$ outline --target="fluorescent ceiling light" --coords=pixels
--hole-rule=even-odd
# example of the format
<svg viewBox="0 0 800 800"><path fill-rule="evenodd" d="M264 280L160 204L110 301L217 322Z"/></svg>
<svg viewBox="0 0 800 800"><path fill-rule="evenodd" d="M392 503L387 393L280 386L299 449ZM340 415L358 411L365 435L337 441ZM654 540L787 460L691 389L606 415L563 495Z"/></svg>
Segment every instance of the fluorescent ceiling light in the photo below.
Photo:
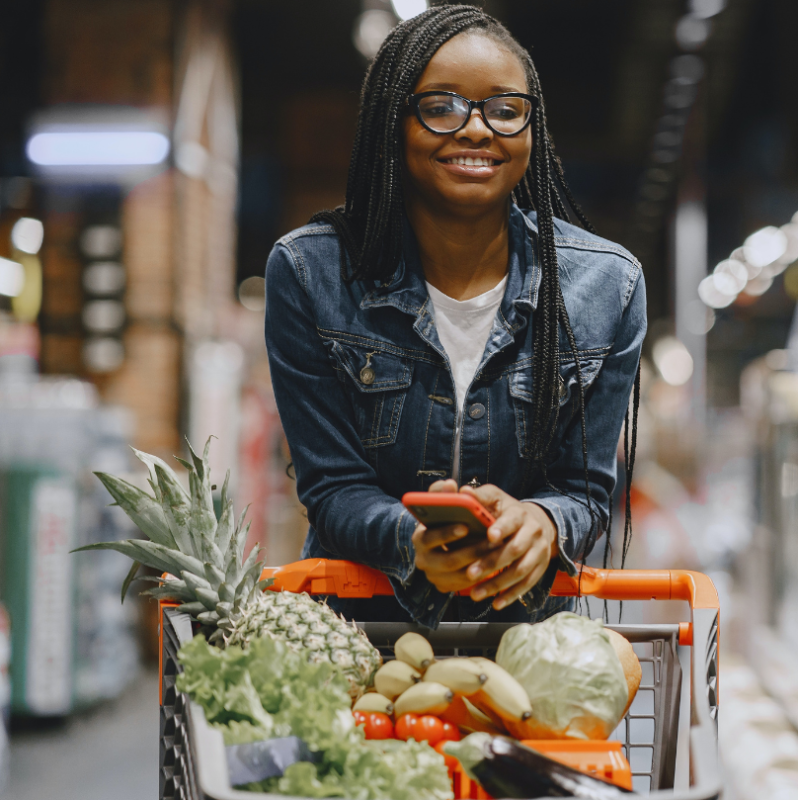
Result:
<svg viewBox="0 0 800 800"><path fill-rule="evenodd" d="M29 140L26 148L28 157L33 163L42 166L139 166L161 164L169 153L169 139L162 133L150 131L85 131L53 131L36 133Z"/></svg>
<svg viewBox="0 0 800 800"><path fill-rule="evenodd" d="M427 0L391 0L392 6L396 14L401 20L405 21L427 10L428 6Z"/></svg>

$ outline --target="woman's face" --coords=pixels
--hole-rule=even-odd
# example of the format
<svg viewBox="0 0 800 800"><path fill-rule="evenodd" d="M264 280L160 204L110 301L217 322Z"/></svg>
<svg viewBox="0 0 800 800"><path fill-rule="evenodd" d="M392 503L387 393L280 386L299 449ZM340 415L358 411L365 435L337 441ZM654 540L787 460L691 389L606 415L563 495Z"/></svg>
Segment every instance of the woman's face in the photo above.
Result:
<svg viewBox="0 0 800 800"><path fill-rule="evenodd" d="M410 200L415 195L425 203L457 213L485 210L506 200L523 176L529 161L532 145L532 125L514 137L499 136L486 126L479 111L473 108L470 119L462 129L452 134L435 134L423 127L412 111L404 120L406 190ZM436 90L452 91L472 100L480 100L506 92L528 93L525 72L518 58L494 39L477 33L465 32L449 40L434 54L414 88L414 93ZM490 159L490 166L468 166L449 162L457 157Z"/></svg>

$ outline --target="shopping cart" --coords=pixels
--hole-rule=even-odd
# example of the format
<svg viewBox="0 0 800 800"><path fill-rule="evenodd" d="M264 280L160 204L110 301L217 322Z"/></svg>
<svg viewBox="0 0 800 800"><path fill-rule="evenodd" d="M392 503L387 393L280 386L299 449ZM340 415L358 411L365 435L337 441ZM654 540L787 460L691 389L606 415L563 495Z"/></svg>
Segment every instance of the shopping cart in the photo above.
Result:
<svg viewBox="0 0 800 800"><path fill-rule="evenodd" d="M602 570L586 568L574 579L559 571L551 594L557 596L587 595L606 600L686 600L691 606L691 623L608 626L631 641L642 665L643 677L637 696L616 733L631 767L634 791L674 800L716 800L722 793L717 751L719 599L710 578L700 573L677 570ZM194 635L190 617L177 611L174 603L160 602L160 737L159 800L260 800L279 796L235 790L229 784L222 734L207 724L202 709L174 687L179 668L177 650ZM351 562L311 559L264 571L263 577L273 577L272 589L364 599L393 592L384 574ZM418 631L428 638L437 656L482 654L492 658L501 637L512 623L442 623L435 632L405 623L361 623L364 632L385 657L391 658L394 642L407 631ZM682 677L677 645L691 646L688 754L690 788L674 790ZM459 793L461 797L479 797L475 784Z"/></svg>

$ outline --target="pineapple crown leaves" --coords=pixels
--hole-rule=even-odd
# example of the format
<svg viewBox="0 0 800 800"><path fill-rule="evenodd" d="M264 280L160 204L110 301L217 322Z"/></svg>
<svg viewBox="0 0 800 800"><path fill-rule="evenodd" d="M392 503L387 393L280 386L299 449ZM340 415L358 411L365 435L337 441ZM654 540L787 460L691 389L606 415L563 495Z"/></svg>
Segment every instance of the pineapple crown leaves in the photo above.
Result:
<svg viewBox="0 0 800 800"><path fill-rule="evenodd" d="M244 522L249 505L235 522L232 498L228 497L229 470L222 488L222 508L219 522L215 516L208 456L212 436L208 438L201 457L189 446L192 462L176 457L189 471L190 492L186 492L172 469L162 459L134 449L135 454L148 468L152 496L120 478L101 472L95 473L110 493L116 503L132 520L147 538L87 545L76 550L115 550L128 556L135 561L122 587L123 599L141 564L183 578L144 592L156 597L172 596L187 602L201 602L210 613L219 602L240 604L255 592L263 561L258 560L259 547L254 548L246 562L242 563L244 548L250 526Z"/></svg>

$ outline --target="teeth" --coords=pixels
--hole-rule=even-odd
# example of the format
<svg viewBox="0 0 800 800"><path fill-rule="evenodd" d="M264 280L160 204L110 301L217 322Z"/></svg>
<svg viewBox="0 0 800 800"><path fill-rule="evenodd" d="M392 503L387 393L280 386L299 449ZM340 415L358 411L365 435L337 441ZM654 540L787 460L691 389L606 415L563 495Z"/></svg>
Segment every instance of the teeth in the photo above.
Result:
<svg viewBox="0 0 800 800"><path fill-rule="evenodd" d="M493 165L494 161L486 158L456 157L448 159L446 163L470 166L483 166L488 167Z"/></svg>

